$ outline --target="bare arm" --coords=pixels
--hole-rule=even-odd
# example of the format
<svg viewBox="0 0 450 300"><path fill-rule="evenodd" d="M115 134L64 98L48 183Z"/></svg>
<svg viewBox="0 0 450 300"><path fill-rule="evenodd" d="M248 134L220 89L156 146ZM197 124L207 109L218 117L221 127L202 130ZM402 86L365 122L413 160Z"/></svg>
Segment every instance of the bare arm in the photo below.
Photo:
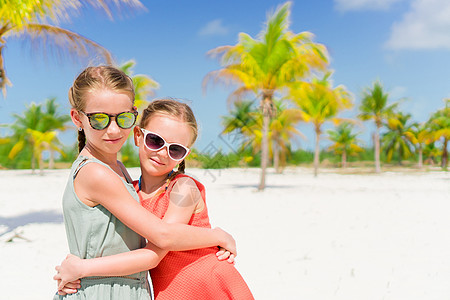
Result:
<svg viewBox="0 0 450 300"><path fill-rule="evenodd" d="M210 229L191 226L175 223L168 223L164 222L137 203L129 193L118 176L111 170L101 165L91 163L84 166L80 171L74 182L76 192L80 199L85 199L90 202L102 205L117 217L126 225L161 249L175 251L188 250L220 245L236 254L236 248L234 239L227 233L219 228Z"/></svg>
<svg viewBox="0 0 450 300"><path fill-rule="evenodd" d="M194 213L201 211L206 208L205 200L203 197L194 180L188 177L182 177L175 183L170 193L170 202L163 218L164 221L170 223L177 223L188 224ZM234 263L235 255L226 249L222 247L217 253L218 260L226 260L230 263Z"/></svg>
<svg viewBox="0 0 450 300"><path fill-rule="evenodd" d="M161 249L150 243L148 243L145 248L105 257L101 257L90 259L81 259L76 256L69 254L63 262L55 268L58 272L53 278L58 281L58 289L61 294L77 292L71 286L75 285L75 279L91 276L120 276L127 275L154 268L167 253L169 251ZM194 181L189 178L181 178L175 185L170 195L170 201L168 209L164 217L164 221L170 223L180 223L187 224L191 218L195 210L199 208L204 209L205 205L200 193ZM228 259L229 262L233 262L234 256L222 250L218 256L220 260ZM191 242L197 245L203 241L193 241Z"/></svg>
<svg viewBox="0 0 450 300"><path fill-rule="evenodd" d="M90 259L82 259L70 253L60 265L56 267L57 273L53 278L58 281L58 290L63 291L64 286L68 283L80 278L92 276L124 276L148 270L157 266L161 259L166 255L167 251L158 248L149 242L145 248L137 249L132 251L109 256L101 257ZM65 291L71 291L66 286Z"/></svg>

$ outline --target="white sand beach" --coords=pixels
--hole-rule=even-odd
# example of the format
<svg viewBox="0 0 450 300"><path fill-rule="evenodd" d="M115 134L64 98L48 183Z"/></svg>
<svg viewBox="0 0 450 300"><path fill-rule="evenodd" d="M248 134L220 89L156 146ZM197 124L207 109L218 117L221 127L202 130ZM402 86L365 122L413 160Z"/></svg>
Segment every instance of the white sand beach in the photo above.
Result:
<svg viewBox="0 0 450 300"><path fill-rule="evenodd" d="M207 201L213 226L219 226L231 233L237 241L238 253L236 266L243 276L257 299L360 300L381 299L435 300L450 299L450 172L435 171L425 172L384 172L380 174L341 174L325 169L316 179L309 168L291 168L278 175L270 169L267 178L267 189L263 192L255 191L259 180L259 169L238 169L216 170L187 169L189 172L205 184L207 189ZM61 208L61 198L69 170L46 170L44 176L32 175L30 170L2 170L0 174L0 271L1 300L51 299L57 287L52 279L54 268L68 253ZM26 239L18 238L5 242L17 232ZM135 179L139 174L139 169L131 169L130 172Z"/></svg>

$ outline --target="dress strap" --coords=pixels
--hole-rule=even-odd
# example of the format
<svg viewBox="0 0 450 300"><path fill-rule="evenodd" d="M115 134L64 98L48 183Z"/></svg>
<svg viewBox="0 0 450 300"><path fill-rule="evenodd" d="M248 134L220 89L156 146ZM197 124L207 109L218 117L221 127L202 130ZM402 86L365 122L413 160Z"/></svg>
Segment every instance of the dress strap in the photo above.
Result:
<svg viewBox="0 0 450 300"><path fill-rule="evenodd" d="M82 167L86 165L88 163L95 162L93 163L98 163L106 167L115 173L113 169L110 166L103 162L95 158L91 157L84 156L80 156L76 159L79 159L80 161L74 172L73 178L75 179L75 178ZM125 178L125 180L128 184L129 183L129 179L124 172L120 166L120 169Z"/></svg>
<svg viewBox="0 0 450 300"><path fill-rule="evenodd" d="M83 158L79 163L75 170L74 169L73 178L74 180L77 175L80 169L85 165L90 162L88 157L83 157Z"/></svg>

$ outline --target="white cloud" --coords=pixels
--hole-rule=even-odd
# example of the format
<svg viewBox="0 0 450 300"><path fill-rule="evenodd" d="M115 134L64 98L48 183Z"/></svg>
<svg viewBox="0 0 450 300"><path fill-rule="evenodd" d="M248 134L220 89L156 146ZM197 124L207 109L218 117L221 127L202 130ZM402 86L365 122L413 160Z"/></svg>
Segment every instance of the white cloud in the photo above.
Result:
<svg viewBox="0 0 450 300"><path fill-rule="evenodd" d="M404 0L334 0L336 9L343 12L348 11L357 11L378 10L388 10L394 3L399 2Z"/></svg>
<svg viewBox="0 0 450 300"><path fill-rule="evenodd" d="M446 0L414 0L411 5L411 9L403 16L403 19L393 25L390 37L384 46L390 49L436 49L443 48L450 49L450 1Z"/></svg>
<svg viewBox="0 0 450 300"><path fill-rule="evenodd" d="M221 19L217 19L208 23L202 28L200 30L198 34L201 36L213 36L224 35L228 34L228 28L223 25Z"/></svg>

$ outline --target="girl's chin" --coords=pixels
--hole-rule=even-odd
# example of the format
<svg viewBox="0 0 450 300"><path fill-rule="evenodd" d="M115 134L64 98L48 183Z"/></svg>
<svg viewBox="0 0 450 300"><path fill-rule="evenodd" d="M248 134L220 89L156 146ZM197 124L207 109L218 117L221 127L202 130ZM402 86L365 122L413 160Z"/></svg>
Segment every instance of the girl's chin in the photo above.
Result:
<svg viewBox="0 0 450 300"><path fill-rule="evenodd" d="M153 165L142 166L142 173L146 172L145 173L153 177L156 177L163 176L170 172L172 170L169 168L163 168L159 167L159 168L152 164Z"/></svg>

